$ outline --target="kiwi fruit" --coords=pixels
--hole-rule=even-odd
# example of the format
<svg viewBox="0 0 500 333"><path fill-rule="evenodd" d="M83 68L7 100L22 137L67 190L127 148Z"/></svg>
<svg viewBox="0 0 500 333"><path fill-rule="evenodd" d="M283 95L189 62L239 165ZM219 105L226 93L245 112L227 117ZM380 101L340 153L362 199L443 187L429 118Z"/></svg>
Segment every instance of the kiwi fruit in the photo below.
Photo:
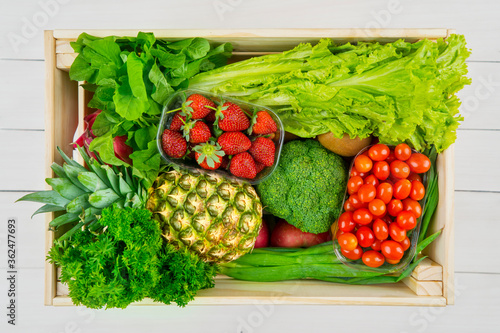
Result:
<svg viewBox="0 0 500 333"><path fill-rule="evenodd" d="M342 138L336 138L331 131L317 136L318 141L326 148L335 153L342 156L349 157L356 155L359 151L370 144L372 140L372 136L362 139L358 137L351 139L348 134L344 134Z"/></svg>

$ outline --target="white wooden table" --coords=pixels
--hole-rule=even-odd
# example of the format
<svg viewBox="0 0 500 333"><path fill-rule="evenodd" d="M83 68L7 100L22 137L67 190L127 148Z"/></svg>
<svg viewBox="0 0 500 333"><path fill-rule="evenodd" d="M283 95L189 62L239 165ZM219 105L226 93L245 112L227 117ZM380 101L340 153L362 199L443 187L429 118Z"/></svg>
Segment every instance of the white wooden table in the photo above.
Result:
<svg viewBox="0 0 500 333"><path fill-rule="evenodd" d="M500 257L497 252L500 230L500 148L500 42L500 2L496 0L469 1L463 0L432 0L320 1L218 0L150 1L44 0L10 1L2 0L0 15L0 310L0 332L134 332L146 329L151 332L265 332L344 331L350 328L354 331L415 332L500 332ZM182 309L175 307L130 307L125 310L92 310L76 307L43 307L44 224L43 216L29 217L39 205L28 203L13 204L15 200L27 192L44 189L44 86L43 29L73 29L234 28L260 28L432 28L436 27L453 28L465 35L472 53L468 64L473 83L460 93L463 103L461 110L466 119L458 131L456 147L456 192L455 231L456 305L443 308L340 306L274 306L257 304L250 306L193 306ZM18 218L18 269L17 326L7 325L6 226L8 217Z"/></svg>

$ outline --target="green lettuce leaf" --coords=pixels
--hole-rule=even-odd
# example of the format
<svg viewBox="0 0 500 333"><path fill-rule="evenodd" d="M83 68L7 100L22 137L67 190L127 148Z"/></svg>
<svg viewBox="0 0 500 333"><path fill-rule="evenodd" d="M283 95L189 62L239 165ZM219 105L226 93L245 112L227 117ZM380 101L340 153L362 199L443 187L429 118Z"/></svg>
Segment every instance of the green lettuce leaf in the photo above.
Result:
<svg viewBox="0 0 500 333"><path fill-rule="evenodd" d="M469 55L463 35L451 35L448 39L435 42L427 40L411 43L400 40L388 44L366 43L335 45L328 39L321 40L317 45L301 44L292 50L281 53L252 58L197 75L189 81L189 88L205 90L238 98L273 108L281 117L286 131L304 137L310 137L329 132L340 138L345 132L351 137L377 136L381 142L392 144L406 142L420 150L434 144L438 151L442 151L455 141L457 128L462 118L457 111L460 103L454 94L471 81L466 77L467 69L465 61Z"/></svg>

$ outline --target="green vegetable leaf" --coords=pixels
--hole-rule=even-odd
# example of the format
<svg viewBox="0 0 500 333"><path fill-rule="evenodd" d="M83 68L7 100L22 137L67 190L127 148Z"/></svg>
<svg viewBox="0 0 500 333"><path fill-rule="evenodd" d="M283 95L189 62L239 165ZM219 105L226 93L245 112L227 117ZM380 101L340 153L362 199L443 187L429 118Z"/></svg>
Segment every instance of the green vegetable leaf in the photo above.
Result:
<svg viewBox="0 0 500 333"><path fill-rule="evenodd" d="M147 95L145 85L143 78L143 74L144 64L140 58L134 53L130 53L127 58L127 63L126 61L129 85L134 96L138 99L142 101L147 101Z"/></svg>
<svg viewBox="0 0 500 333"><path fill-rule="evenodd" d="M157 145L157 141L154 140L149 142L146 150L137 151L131 154L130 157L133 161L133 165L134 169L137 169L145 171L152 171L159 170L160 165L161 157L158 151Z"/></svg>
<svg viewBox="0 0 500 333"><path fill-rule="evenodd" d="M152 67L149 73L149 80L153 83L155 87L151 96L153 100L162 105L164 104L168 97L170 95L174 92L173 88L168 83L166 78L155 63Z"/></svg>
<svg viewBox="0 0 500 333"><path fill-rule="evenodd" d="M127 165L127 163L121 160L115 156L112 134L109 132L104 135L93 139L89 147L90 151L95 151L99 153L99 157L101 158L103 162L110 164L119 166L122 165Z"/></svg>

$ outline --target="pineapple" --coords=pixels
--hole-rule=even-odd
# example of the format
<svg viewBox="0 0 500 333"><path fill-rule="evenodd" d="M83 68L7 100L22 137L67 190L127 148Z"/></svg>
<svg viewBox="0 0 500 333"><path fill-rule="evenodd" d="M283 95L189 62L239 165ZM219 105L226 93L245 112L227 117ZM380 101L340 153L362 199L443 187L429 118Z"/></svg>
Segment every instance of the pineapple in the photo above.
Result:
<svg viewBox="0 0 500 333"><path fill-rule="evenodd" d="M247 183L230 181L216 174L203 174L196 172L181 172L173 170L160 175L148 192L149 196L146 207L153 213L153 218L160 222L163 229L163 235L171 243L178 247L187 247L206 261L215 262L227 262L238 258L252 249L261 226L262 220L262 205L253 187Z"/></svg>
<svg viewBox="0 0 500 333"><path fill-rule="evenodd" d="M81 228L87 228L91 231L98 233L102 231L95 227L100 224L94 223L99 217L101 210L114 204L120 207L146 208L153 212L153 218L159 222L166 240L178 248L187 248L208 262L227 262L235 259L248 252L252 249L262 224L262 205L253 187L246 183L228 180L220 176L174 170L160 173L152 187L146 190L131 175L129 169L122 167L118 168L105 165L90 157L79 147L80 153L86 162L88 169L68 157L59 149L60 154L67 163L62 166L55 163L51 166L58 178L47 178L47 182L54 190L31 193L18 200L39 202L46 204L34 213L59 211L64 212L48 224L54 230L66 225L72 226L58 239L65 239Z"/></svg>

